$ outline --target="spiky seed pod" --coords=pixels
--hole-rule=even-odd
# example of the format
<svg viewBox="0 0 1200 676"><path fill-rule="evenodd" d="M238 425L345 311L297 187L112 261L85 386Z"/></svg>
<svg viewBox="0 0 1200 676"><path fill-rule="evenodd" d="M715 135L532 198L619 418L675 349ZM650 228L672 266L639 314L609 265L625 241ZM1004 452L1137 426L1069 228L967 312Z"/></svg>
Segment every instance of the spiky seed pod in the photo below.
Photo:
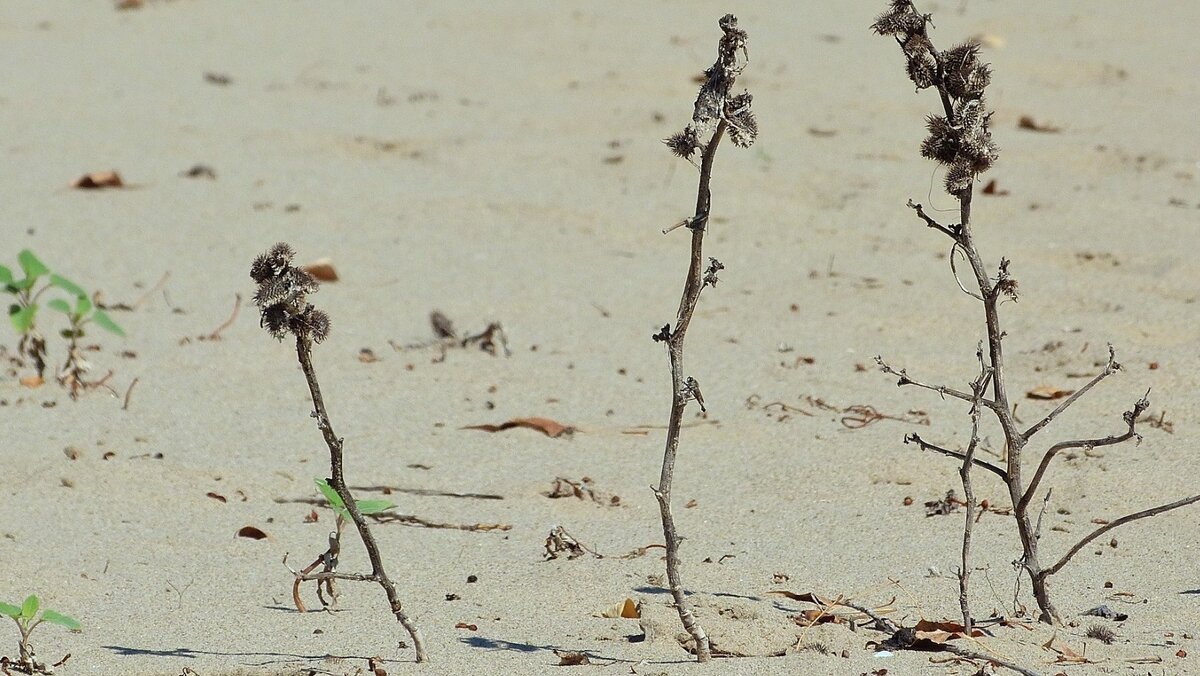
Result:
<svg viewBox="0 0 1200 676"><path fill-rule="evenodd" d="M981 83L975 81L981 75L990 82L990 72L986 67L982 68L978 58L981 48L978 42L972 40L956 46L942 53L941 58L944 70L944 83L948 94L955 98L979 98L987 82Z"/></svg>
<svg viewBox="0 0 1200 676"><path fill-rule="evenodd" d="M684 130L673 135L663 141L669 148L673 154L684 159L690 159L695 152L700 148L700 142L695 127L689 124Z"/></svg>
<svg viewBox="0 0 1200 676"><path fill-rule="evenodd" d="M264 328L274 337L278 340L282 340L288 333L289 314L286 307L282 304L275 304L263 308L261 313L260 322L260 326Z"/></svg>
<svg viewBox="0 0 1200 676"><path fill-rule="evenodd" d="M758 134L758 127L756 119L751 109L752 95L747 91L728 99L726 106L725 118L729 123L729 132L732 142L739 147L748 148L753 144Z"/></svg>
<svg viewBox="0 0 1200 676"><path fill-rule="evenodd" d="M261 283L271 277L278 276L285 268L289 266L295 255L293 250L288 244L281 242L276 244L265 253L258 256L252 264L250 274L255 281Z"/></svg>
<svg viewBox="0 0 1200 676"><path fill-rule="evenodd" d="M921 154L925 157L943 164L949 164L953 162L958 152L960 144L959 131L952 127L944 116L936 115L930 115L927 119L927 128L930 134L923 142L921 146Z"/></svg>
<svg viewBox="0 0 1200 676"><path fill-rule="evenodd" d="M962 162L957 161L949 166L945 176L945 190L951 195L956 197L971 187L974 175L969 165Z"/></svg>
<svg viewBox="0 0 1200 676"><path fill-rule="evenodd" d="M871 27L878 35L902 35L906 36L918 33L923 33L928 17L917 13L908 0L893 0L891 9L878 17Z"/></svg>
<svg viewBox="0 0 1200 676"><path fill-rule="evenodd" d="M931 87L936 82L938 71L938 62L930 42L922 35L913 35L903 44L903 51L906 57L906 71L911 81L920 89Z"/></svg>
<svg viewBox="0 0 1200 676"><path fill-rule="evenodd" d="M327 314L315 308L311 304L307 304L303 310L291 316L288 321L288 330L296 336L309 338L318 344L328 337L330 329L330 321Z"/></svg>

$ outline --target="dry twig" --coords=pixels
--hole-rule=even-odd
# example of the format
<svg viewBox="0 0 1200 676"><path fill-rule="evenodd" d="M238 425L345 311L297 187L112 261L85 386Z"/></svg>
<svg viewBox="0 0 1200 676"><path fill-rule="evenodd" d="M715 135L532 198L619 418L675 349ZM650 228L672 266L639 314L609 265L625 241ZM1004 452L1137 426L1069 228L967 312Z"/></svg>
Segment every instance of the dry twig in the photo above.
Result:
<svg viewBox="0 0 1200 676"><path fill-rule="evenodd" d="M330 453L331 477L328 482L340 498L366 549L372 568L369 575L347 576L333 571L339 546L332 543L327 553L318 559L330 559L333 565L313 579L353 579L375 581L385 592L392 612L413 640L417 663L428 661L422 633L408 616L399 600L395 585L385 572L378 545L344 480L343 439L335 434L328 415L312 360L312 345L324 340L329 335L330 323L327 315L306 301L307 295L317 290L318 285L313 276L291 265L294 253L290 246L280 243L256 259L251 268L251 276L259 286L254 300L261 310L261 325L280 341L289 334L294 336L297 356L308 386L314 408L312 415Z"/></svg>
<svg viewBox="0 0 1200 676"><path fill-rule="evenodd" d="M691 233L690 262L674 326L666 325L653 339L666 344L672 373L672 401L662 468L658 488L652 488L659 505L666 546L666 566L670 590L683 626L693 640L698 662L711 660L709 638L692 613L679 572L679 546L681 539L676 530L670 503L672 482L684 410L688 402L694 400L704 409L699 383L683 370L684 339L701 292L705 287L717 285L717 273L723 267L715 258L704 268L703 243L711 208L710 183L713 161L720 142L727 133L734 144L740 147L751 146L757 134L757 124L750 110L752 98L748 92L733 94L733 85L746 63L738 61L738 55L746 56L746 32L738 28L736 17L728 13L719 22L723 34L719 42L717 60L708 70L695 103L692 121L685 129L664 141L675 155L691 161L696 152L700 153L698 190L694 215L682 223Z"/></svg>

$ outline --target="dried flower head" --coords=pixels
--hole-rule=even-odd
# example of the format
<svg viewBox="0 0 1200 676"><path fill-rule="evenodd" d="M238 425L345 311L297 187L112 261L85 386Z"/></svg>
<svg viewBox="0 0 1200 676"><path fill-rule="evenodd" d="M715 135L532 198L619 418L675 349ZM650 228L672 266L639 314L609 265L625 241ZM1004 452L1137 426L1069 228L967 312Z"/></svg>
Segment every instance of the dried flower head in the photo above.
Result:
<svg viewBox="0 0 1200 676"><path fill-rule="evenodd" d="M688 125L682 132L679 132L664 140L664 143L669 147L673 154L684 159L691 159L692 155L700 148L700 142L695 129L692 125Z"/></svg>
<svg viewBox="0 0 1200 676"><path fill-rule="evenodd" d="M929 16L918 13L912 3L908 0L892 0L890 9L879 16L871 27L878 35L907 36L924 32L926 24L929 20Z"/></svg>
<svg viewBox="0 0 1200 676"><path fill-rule="evenodd" d="M911 0L891 0L890 9L879 17L872 27L877 34L894 36L905 57L908 76L918 89L938 88L945 110L944 115L932 115L926 119L928 134L921 144L921 155L948 167L945 179L945 188L950 195L959 196L970 189L975 178L991 168L998 157L998 149L993 141L989 127L991 112L987 110L984 99L985 90L992 80L989 66L980 61L981 47L977 41L968 41L945 51L936 51L928 35L929 15L919 14Z"/></svg>
<svg viewBox="0 0 1200 676"><path fill-rule="evenodd" d="M279 341L290 334L320 343L329 335L330 323L328 316L306 302L307 295L318 290L318 282L308 273L291 265L295 255L292 248L284 243L279 243L263 254L255 258L251 266L250 275L258 285L253 301L260 309L260 325Z"/></svg>
<svg viewBox="0 0 1200 676"><path fill-rule="evenodd" d="M930 115L927 119L927 128L930 134L923 142L921 148L921 155L943 164L949 164L953 162L958 152L960 144L960 132L952 127L944 116L936 115Z"/></svg>
<svg viewBox="0 0 1200 676"><path fill-rule="evenodd" d="M717 61L705 71L705 79L695 100L692 121L685 129L664 141L674 154L689 160L695 152L705 147L704 137L709 139L720 122L726 122L732 142L740 147L749 147L757 137L758 128L756 119L751 109L752 96L747 92L732 94L736 78L742 71L748 58L747 33L738 27L736 16L727 13L719 22L723 35L719 42Z"/></svg>

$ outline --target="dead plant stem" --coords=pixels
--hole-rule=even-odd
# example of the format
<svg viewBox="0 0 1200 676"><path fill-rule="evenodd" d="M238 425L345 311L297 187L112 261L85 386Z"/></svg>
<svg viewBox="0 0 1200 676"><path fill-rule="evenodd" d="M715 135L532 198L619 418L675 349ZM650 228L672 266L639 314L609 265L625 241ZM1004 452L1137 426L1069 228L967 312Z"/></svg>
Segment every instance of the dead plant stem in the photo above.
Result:
<svg viewBox="0 0 1200 676"><path fill-rule="evenodd" d="M372 568L369 578L379 583L385 591L392 613L412 638L417 662L428 662L421 631L403 609L394 584L385 572L378 546L345 481L343 470L343 440L334 434L323 400L318 380L312 363L311 348L311 339L302 335L296 335L296 348L298 359L307 381L314 407L314 417L330 452L331 470L330 486L337 492L358 532L367 552Z"/></svg>

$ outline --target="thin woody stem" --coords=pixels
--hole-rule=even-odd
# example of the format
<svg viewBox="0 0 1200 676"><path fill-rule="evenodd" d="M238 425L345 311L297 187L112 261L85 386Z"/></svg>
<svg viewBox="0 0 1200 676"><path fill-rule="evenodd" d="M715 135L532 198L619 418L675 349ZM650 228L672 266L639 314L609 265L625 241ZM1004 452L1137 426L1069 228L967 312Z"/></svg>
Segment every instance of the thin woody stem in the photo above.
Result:
<svg viewBox="0 0 1200 676"><path fill-rule="evenodd" d="M1022 437L1026 442L1102 380L1122 368L1115 360L1115 352L1113 347L1109 344L1109 358L1103 371L1095 376L1085 385L1071 395L1040 421L1033 425L1023 433Z"/></svg>
<svg viewBox="0 0 1200 676"><path fill-rule="evenodd" d="M961 460L966 460L966 454L962 452L952 450L929 443L915 433L910 433L905 439L905 443L915 443L923 450L929 450ZM1007 476L1004 469L998 466L978 458L973 458L972 465L985 469L995 474L1003 480L1007 481Z"/></svg>
<svg viewBox="0 0 1200 676"><path fill-rule="evenodd" d="M1135 430L1137 417L1149 406L1149 402L1144 396L1124 415L1128 428L1125 433L1096 439L1087 439L1066 441L1055 444L1046 451L1025 492L1017 506L1019 510L1024 511L1033 497L1046 471L1054 457L1061 451L1076 448L1092 449L1098 447L1118 444L1135 437L1140 438Z"/></svg>
<svg viewBox="0 0 1200 676"><path fill-rule="evenodd" d="M313 416L330 452L331 474L330 485L337 493L356 528L367 552L372 568L369 578L379 583L385 592L392 612L411 637L417 662L428 662L428 657L424 645L424 640L420 630L403 609L394 584L385 572L378 546L344 479L343 466L343 440L336 435L331 425L323 400L320 388L312 362L310 337L303 335L296 335L296 348L298 359L307 381L314 407ZM324 575L328 579L336 576Z"/></svg>
<svg viewBox="0 0 1200 676"><path fill-rule="evenodd" d="M1195 495L1177 501L1133 513L1119 518L1097 529L1074 545L1057 563L1041 572L1043 577L1047 577L1056 573L1076 554L1087 544L1111 530L1125 524L1133 521L1151 517L1185 506L1195 503L1200 502L1200 495Z"/></svg>
<svg viewBox="0 0 1200 676"><path fill-rule="evenodd" d="M712 166L716 151L727 128L727 120L721 119L709 142L705 145L700 166L700 174L695 214L688 226L691 231L691 258L674 328L666 342L671 367L673 395L662 468L658 487L653 490L659 505L665 540L667 573L670 590L682 624L695 643L697 661L704 662L711 660L711 651L707 634L694 616L684 590L679 570L679 550L680 538L676 530L670 503L674 469L685 407L690 398L684 370L684 339L702 288L703 251L702 247L711 202L710 183Z"/></svg>

